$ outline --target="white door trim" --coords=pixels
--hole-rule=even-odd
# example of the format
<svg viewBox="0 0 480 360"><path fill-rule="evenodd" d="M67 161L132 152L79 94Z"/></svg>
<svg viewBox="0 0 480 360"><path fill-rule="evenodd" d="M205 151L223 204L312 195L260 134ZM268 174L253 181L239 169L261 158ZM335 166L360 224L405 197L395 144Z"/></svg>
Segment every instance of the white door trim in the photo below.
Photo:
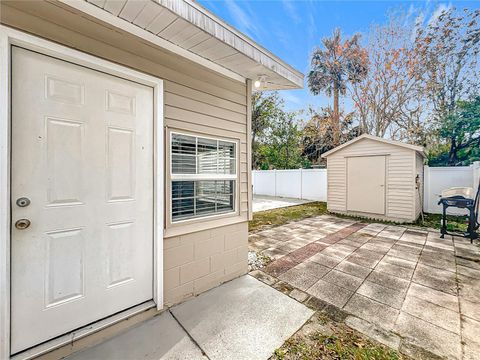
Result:
<svg viewBox="0 0 480 360"><path fill-rule="evenodd" d="M163 309L163 231L164 203L164 138L163 133L164 123L163 98L164 100L163 80L142 73L58 44L0 25L0 78L5 80L0 82L0 246L0 359L10 359L10 243L11 239L10 230L10 172L11 140L10 136L11 108L11 47L15 45L76 64L149 86L154 89L154 117L153 121L154 131L154 223L153 235L154 247L154 270L153 299L158 310Z"/></svg>

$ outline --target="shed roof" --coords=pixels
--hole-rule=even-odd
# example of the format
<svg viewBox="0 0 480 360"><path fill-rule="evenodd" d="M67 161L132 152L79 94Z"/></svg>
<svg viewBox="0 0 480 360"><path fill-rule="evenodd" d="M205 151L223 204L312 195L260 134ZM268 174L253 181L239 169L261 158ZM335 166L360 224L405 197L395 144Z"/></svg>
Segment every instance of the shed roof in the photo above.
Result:
<svg viewBox="0 0 480 360"><path fill-rule="evenodd" d="M320 156L323 158L327 157L336 152L357 142L363 139L368 139L392 145L406 148L418 152L421 156L425 158L424 148L423 147L405 143L398 141L390 140L375 136L367 134L363 134L355 138L324 153Z"/></svg>
<svg viewBox="0 0 480 360"><path fill-rule="evenodd" d="M168 41L171 45L176 46L189 53L207 60L247 79L257 80L260 76L265 76L261 90L299 89L303 87L304 75L269 51L192 0L83 0L128 23L136 26L147 34L146 39L153 34L160 39ZM59 0L77 8L78 2L67 0Z"/></svg>

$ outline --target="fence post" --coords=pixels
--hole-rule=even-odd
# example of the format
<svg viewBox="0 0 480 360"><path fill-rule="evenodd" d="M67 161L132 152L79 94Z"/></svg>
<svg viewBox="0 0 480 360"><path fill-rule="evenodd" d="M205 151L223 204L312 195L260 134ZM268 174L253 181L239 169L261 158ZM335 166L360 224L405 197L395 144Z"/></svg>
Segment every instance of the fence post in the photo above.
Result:
<svg viewBox="0 0 480 360"><path fill-rule="evenodd" d="M472 163L473 177L473 188L475 192L477 190L480 179L480 161L476 161Z"/></svg>
<svg viewBox="0 0 480 360"><path fill-rule="evenodd" d="M255 193L255 170L252 170L251 173L252 181L251 185L252 187L251 186L252 195L256 194Z"/></svg>
<svg viewBox="0 0 480 360"><path fill-rule="evenodd" d="M423 211L426 212L430 212L429 206L430 202L430 169L428 165L424 165L424 174L423 199Z"/></svg>
<svg viewBox="0 0 480 360"><path fill-rule="evenodd" d="M274 195L276 198L277 194L277 171L278 170L274 169Z"/></svg>
<svg viewBox="0 0 480 360"><path fill-rule="evenodd" d="M298 169L300 170L300 199L303 199L303 170L302 168Z"/></svg>

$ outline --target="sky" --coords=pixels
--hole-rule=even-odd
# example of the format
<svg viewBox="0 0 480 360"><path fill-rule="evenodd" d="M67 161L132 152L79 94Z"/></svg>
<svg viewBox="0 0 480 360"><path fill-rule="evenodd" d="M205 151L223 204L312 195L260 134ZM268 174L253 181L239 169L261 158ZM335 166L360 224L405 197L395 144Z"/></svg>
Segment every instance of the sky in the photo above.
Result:
<svg viewBox="0 0 480 360"><path fill-rule="evenodd" d="M480 0L474 1L412 1L408 0L398 1L351 1L279 0L198 0L196 1L298 70L305 74L309 72L309 57L312 52L321 42L322 38L330 36L335 28L339 27L345 36L350 36L358 32L366 34L373 23L382 24L386 22L389 13L402 9L409 14L422 14L426 21L438 15L441 10L451 6L458 8L480 8ZM330 104L331 100L326 95L313 96L305 85L304 89L298 90L281 91L287 110L306 109L310 104L316 108ZM347 110L351 106L347 99L342 99Z"/></svg>

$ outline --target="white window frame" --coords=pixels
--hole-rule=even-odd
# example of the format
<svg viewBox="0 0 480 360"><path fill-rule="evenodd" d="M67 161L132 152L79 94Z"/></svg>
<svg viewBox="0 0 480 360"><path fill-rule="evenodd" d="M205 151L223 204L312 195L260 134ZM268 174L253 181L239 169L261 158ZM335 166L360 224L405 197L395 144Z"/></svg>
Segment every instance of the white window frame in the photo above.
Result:
<svg viewBox="0 0 480 360"><path fill-rule="evenodd" d="M169 164L168 189L169 193L168 198L169 202L168 206L169 210L169 225L174 226L176 225L201 221L212 220L219 218L238 215L239 177L239 141L235 139L231 139L223 137L209 136L197 133L172 130L169 133L169 148L167 149L169 157ZM196 139L196 143L198 143L198 138L227 142L235 144L235 174L173 174L172 168L173 164L172 139L174 135L181 135L195 137ZM234 180L234 190L233 199L234 203L233 210L219 213L207 214L203 216L191 216L193 217L177 220L173 220L173 211L172 207L173 203L172 190L172 185L173 181L201 181L204 180ZM198 166L197 161L195 166Z"/></svg>
<svg viewBox="0 0 480 360"><path fill-rule="evenodd" d="M10 289L11 285L10 274L10 245L11 239L10 226L11 222L10 197L11 139L10 135L11 123L11 46L17 46L115 76L142 84L154 88L154 116L153 120L154 132L153 136L154 140L153 155L154 160L153 179L153 243L153 300L142 304L75 331L74 341L79 339L141 312L149 308L155 307L160 311L163 307L163 277L164 195L164 121L163 99L164 93L163 80L99 58L5 26L0 24L0 76L3 80L0 84L0 241L0 359L10 359ZM72 342L72 333L68 333L55 339L39 345L15 355L15 359L35 357Z"/></svg>

